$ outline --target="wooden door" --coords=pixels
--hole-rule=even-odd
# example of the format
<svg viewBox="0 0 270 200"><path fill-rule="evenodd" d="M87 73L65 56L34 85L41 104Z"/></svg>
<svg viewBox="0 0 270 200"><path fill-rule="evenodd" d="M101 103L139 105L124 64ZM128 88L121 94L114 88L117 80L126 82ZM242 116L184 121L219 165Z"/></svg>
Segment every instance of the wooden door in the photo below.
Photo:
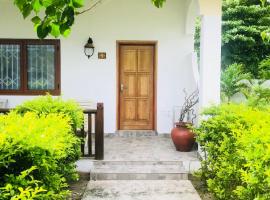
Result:
<svg viewBox="0 0 270 200"><path fill-rule="evenodd" d="M119 126L120 130L154 130L154 85L155 45L120 45L119 48Z"/></svg>

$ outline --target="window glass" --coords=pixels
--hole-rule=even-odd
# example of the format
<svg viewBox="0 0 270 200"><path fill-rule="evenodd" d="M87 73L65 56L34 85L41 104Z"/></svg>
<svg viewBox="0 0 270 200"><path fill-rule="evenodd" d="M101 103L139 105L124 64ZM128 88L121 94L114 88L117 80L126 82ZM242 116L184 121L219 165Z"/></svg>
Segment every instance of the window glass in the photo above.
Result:
<svg viewBox="0 0 270 200"><path fill-rule="evenodd" d="M20 76L20 45L14 45L12 44L8 45L4 44L0 44L0 90L19 90L20 88L20 81L21 83Z"/></svg>
<svg viewBox="0 0 270 200"><path fill-rule="evenodd" d="M55 88L55 49L54 45L27 45L27 62L28 60L27 69L28 67L27 74L28 80L27 84L29 90L54 90Z"/></svg>

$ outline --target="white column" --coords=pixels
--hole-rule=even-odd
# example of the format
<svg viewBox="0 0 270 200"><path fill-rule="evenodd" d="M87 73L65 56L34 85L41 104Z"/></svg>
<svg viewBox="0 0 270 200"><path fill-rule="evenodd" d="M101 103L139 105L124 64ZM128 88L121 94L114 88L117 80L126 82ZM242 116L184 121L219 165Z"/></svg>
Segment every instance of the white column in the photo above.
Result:
<svg viewBox="0 0 270 200"><path fill-rule="evenodd" d="M201 32L201 36L200 59L200 109L211 105L212 104L220 104L220 83L221 61L221 15L217 15L203 15L202 19Z"/></svg>

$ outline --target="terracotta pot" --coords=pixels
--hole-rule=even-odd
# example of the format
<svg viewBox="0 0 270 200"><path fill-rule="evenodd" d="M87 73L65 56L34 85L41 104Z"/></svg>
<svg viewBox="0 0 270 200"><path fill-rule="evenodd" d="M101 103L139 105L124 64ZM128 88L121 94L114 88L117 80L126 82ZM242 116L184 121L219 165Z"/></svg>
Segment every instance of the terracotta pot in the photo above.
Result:
<svg viewBox="0 0 270 200"><path fill-rule="evenodd" d="M186 152L187 152L191 151L193 146L194 146L195 140L195 135L188 127L189 123L181 122L175 124L175 128L173 130L172 128L171 135L172 139L177 151Z"/></svg>

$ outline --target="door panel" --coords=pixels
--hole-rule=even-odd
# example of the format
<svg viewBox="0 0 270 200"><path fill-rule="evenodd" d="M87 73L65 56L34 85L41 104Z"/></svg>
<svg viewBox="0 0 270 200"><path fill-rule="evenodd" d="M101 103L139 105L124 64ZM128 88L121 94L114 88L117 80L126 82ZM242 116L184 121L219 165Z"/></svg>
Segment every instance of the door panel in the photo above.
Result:
<svg viewBox="0 0 270 200"><path fill-rule="evenodd" d="M137 81L136 79L136 75L132 74L130 74L126 73L126 76L124 80L123 78L123 90L122 92L124 93L125 97L136 97L136 85Z"/></svg>
<svg viewBox="0 0 270 200"><path fill-rule="evenodd" d="M154 130L154 55L154 45L120 45L119 52L119 120L119 126L120 130Z"/></svg>
<svg viewBox="0 0 270 200"><path fill-rule="evenodd" d="M135 111L136 105L136 100L134 99L127 99L125 100L124 109L124 119L127 121L132 121L136 120L136 109Z"/></svg>
<svg viewBox="0 0 270 200"><path fill-rule="evenodd" d="M122 55L121 59L122 67L124 72L136 72L137 68L137 53L136 49L128 49L123 47Z"/></svg>
<svg viewBox="0 0 270 200"><path fill-rule="evenodd" d="M145 113L145 108L148 108L150 106L149 103L148 99L139 99L138 102L138 120L141 121L149 121L150 119L150 113L146 112Z"/></svg>
<svg viewBox="0 0 270 200"><path fill-rule="evenodd" d="M138 97L149 97L150 91L149 91L151 88L149 84L151 83L151 77L148 75L144 75L146 74L139 76L138 79Z"/></svg>
<svg viewBox="0 0 270 200"><path fill-rule="evenodd" d="M138 68L138 72L150 72L151 74L152 68L153 64L154 65L153 61L154 63L153 56L153 49L148 47L142 47L142 48L138 50L138 61L139 63Z"/></svg>

